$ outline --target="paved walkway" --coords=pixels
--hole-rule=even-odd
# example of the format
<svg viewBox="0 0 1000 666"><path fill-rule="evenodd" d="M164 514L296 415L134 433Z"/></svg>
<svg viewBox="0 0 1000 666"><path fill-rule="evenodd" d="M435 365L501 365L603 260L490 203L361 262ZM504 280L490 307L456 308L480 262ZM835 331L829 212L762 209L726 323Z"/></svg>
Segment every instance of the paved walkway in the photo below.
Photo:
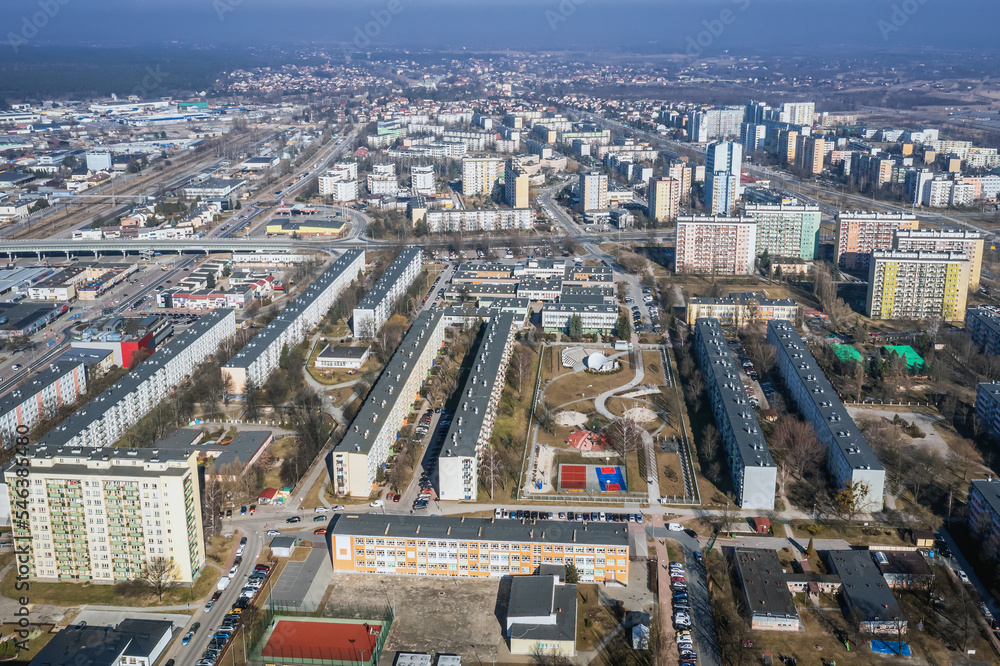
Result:
<svg viewBox="0 0 1000 666"><path fill-rule="evenodd" d="M596 408L599 413L606 418L613 421L616 417L607 409L606 404L607 400L617 393L628 390L644 383L644 365L642 351L641 347L637 344L637 338L633 332L633 349L632 353L634 361L635 371L635 377L627 383L601 394L596 398L595 403Z"/></svg>

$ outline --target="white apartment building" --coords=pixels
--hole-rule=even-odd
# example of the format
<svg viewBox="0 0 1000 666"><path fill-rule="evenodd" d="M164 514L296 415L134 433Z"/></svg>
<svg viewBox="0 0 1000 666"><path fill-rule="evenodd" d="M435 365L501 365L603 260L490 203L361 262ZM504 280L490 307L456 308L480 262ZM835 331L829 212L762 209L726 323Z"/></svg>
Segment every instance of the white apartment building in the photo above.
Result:
<svg viewBox="0 0 1000 666"><path fill-rule="evenodd" d="M71 405L87 392L87 373L83 363L77 362L54 363L49 369L35 375L29 376L29 380L16 387L0 400L0 447L10 448L17 436L18 427L32 428L41 421L51 417L60 409Z"/></svg>
<svg viewBox="0 0 1000 666"><path fill-rule="evenodd" d="M742 165L742 145L734 142L720 142L707 147L705 170L706 177L705 192L705 206L711 213L719 215L729 215L733 213L736 203L740 196L740 181Z"/></svg>
<svg viewBox="0 0 1000 666"><path fill-rule="evenodd" d="M336 164L318 179L319 195L331 197L334 201L343 202L358 200L357 163L353 162L345 162Z"/></svg>
<svg viewBox="0 0 1000 666"><path fill-rule="evenodd" d="M675 272L682 273L732 275L754 274L757 222L739 217L715 216L680 216L676 222Z"/></svg>
<svg viewBox="0 0 1000 666"><path fill-rule="evenodd" d="M433 165L415 165L411 167L411 188L414 195L432 195L436 192L435 181L435 171Z"/></svg>
<svg viewBox="0 0 1000 666"><path fill-rule="evenodd" d="M723 107L712 109L691 112L688 116L688 133L689 141L697 143L705 143L715 140L739 137L741 127L745 113L743 107Z"/></svg>
<svg viewBox="0 0 1000 666"><path fill-rule="evenodd" d="M137 578L148 559L161 557L177 563L179 583L191 583L205 565L205 554L196 452L161 452L155 449L99 448L37 445L30 452L29 476L17 477L18 468L11 466L4 472L12 503L20 499L24 490L28 491L28 520L14 520L14 538L18 544L29 543L27 578L41 581L92 581L109 583Z"/></svg>
<svg viewBox="0 0 1000 666"><path fill-rule="evenodd" d="M434 233L490 231L515 229L528 230L534 227L536 213L534 209L466 209L464 210L428 210L425 219L428 231Z"/></svg>
<svg viewBox="0 0 1000 666"><path fill-rule="evenodd" d="M822 214L818 206L781 204L777 205L747 204L744 209L743 217L756 221L757 227L755 254L759 256L766 251L772 257L794 257L811 260L817 256L819 232Z"/></svg>
<svg viewBox="0 0 1000 666"><path fill-rule="evenodd" d="M441 310L424 312L419 315L375 384L347 432L332 454L332 482L336 494L342 496L367 497L374 487L378 470L388 457L400 431L412 412L414 402L419 399L419 391L444 344L446 327Z"/></svg>
<svg viewBox="0 0 1000 666"><path fill-rule="evenodd" d="M193 325L173 338L100 395L89 401L45 436L41 443L54 447L77 446L98 448L111 446L146 415L157 406L203 362L216 353L221 342L236 333L235 315L232 310L218 309L201 316Z"/></svg>
<svg viewBox="0 0 1000 666"><path fill-rule="evenodd" d="M438 482L441 500L477 500L478 462L485 447L489 445L497 413L497 408L505 385L507 370L516 332L518 328L516 314L502 311L488 321L466 382L461 388L459 402L438 458Z"/></svg>
<svg viewBox="0 0 1000 666"><path fill-rule="evenodd" d="M300 342L309 330L319 322L343 291L358 275L365 265L365 252L361 249L351 249L346 251L325 271L319 276L222 368L222 373L232 379L232 394L243 394L248 380L259 388L265 383L278 364L282 348L286 344L291 347Z"/></svg>
<svg viewBox="0 0 1000 666"><path fill-rule="evenodd" d="M367 187L370 194L374 196L396 196L399 191L399 185L395 175L375 174L374 173L367 176Z"/></svg>
<svg viewBox="0 0 1000 666"><path fill-rule="evenodd" d="M850 483L859 482L868 485L868 492L862 503L864 512L882 511L885 480L885 470L818 365L815 359L789 321L775 320L768 323L767 342L776 347L776 366L787 388L804 419L812 424L820 443L828 447L827 466L831 475L842 489Z"/></svg>
<svg viewBox="0 0 1000 666"><path fill-rule="evenodd" d="M418 247L409 247L402 251L353 311L353 333L355 337L368 338L374 337L391 315L393 309L398 301L407 291L420 274L422 265L422 249Z"/></svg>
<svg viewBox="0 0 1000 666"><path fill-rule="evenodd" d="M780 122L809 127L812 126L815 113L815 102L799 102L797 103L786 103L782 104L778 120Z"/></svg>
<svg viewBox="0 0 1000 666"><path fill-rule="evenodd" d="M499 157L464 157L462 163L463 196L489 196L498 180L501 167L503 163Z"/></svg>

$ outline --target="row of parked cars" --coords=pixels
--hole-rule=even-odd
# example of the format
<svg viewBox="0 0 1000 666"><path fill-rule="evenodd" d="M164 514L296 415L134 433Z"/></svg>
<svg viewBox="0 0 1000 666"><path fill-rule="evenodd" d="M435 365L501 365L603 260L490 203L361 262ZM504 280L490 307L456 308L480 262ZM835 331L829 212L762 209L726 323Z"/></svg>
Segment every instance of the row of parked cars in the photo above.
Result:
<svg viewBox="0 0 1000 666"><path fill-rule="evenodd" d="M695 650L691 631L692 625L685 573L685 568L683 562L671 562L669 566L672 593L673 622L676 633L675 638L679 650L681 666L696 666L698 659L697 651Z"/></svg>
<svg viewBox="0 0 1000 666"><path fill-rule="evenodd" d="M263 564L258 564L246 580L238 598L213 635L211 640L196 666L215 666L222 653L239 628L243 611L251 605L263 587L271 571L270 566ZM201 623L195 623L189 633L184 636L182 643L187 644L194 636ZM222 590L217 590L206 606L206 613L218 600L222 594ZM245 537L241 540L240 549L245 548ZM232 575L240 564L234 563ZM237 555L237 561L242 562L241 555Z"/></svg>
<svg viewBox="0 0 1000 666"><path fill-rule="evenodd" d="M570 511L557 513L541 511L511 510L496 508L494 515L495 519L530 520L551 520L556 519L570 521L601 522L622 522L643 523L642 514L636 513L579 512Z"/></svg>

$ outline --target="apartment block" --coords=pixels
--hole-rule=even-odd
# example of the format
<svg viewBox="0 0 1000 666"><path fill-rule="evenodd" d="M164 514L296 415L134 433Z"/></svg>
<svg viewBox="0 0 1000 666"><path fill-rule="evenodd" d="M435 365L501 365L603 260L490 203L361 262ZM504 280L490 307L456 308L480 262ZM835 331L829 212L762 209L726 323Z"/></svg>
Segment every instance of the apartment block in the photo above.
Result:
<svg viewBox="0 0 1000 666"><path fill-rule="evenodd" d="M990 305L979 308L968 309L966 313L965 326L966 332L979 347L983 351L988 354L1000 354L1000 311Z"/></svg>
<svg viewBox="0 0 1000 666"><path fill-rule="evenodd" d="M740 195L740 181L742 165L742 145L734 142L721 142L709 146L706 151L705 172L706 176L705 193L705 206L711 213L719 215L729 215L733 213L737 201Z"/></svg>
<svg viewBox="0 0 1000 666"><path fill-rule="evenodd" d="M319 195L331 197L335 201L342 202L358 200L357 163L353 162L346 162L336 164L318 179Z"/></svg>
<svg viewBox="0 0 1000 666"><path fill-rule="evenodd" d="M19 547L28 546L27 577L42 581L80 581L113 582L137 578L148 559L161 557L177 563L179 583L191 583L205 565L204 539L201 518L197 457L196 452L161 452L155 449L99 448L37 445L29 452L30 464L28 477L17 476L17 468L10 466L4 472L12 503L28 491L28 520L13 520L13 536Z"/></svg>
<svg viewBox="0 0 1000 666"><path fill-rule="evenodd" d="M403 250L386 270L353 311L353 333L355 337L368 338L374 337L391 315L392 311L399 299L405 295L407 291L420 274L422 269L422 249L418 247L410 247Z"/></svg>
<svg viewBox="0 0 1000 666"><path fill-rule="evenodd" d="M433 165L413 165L411 168L411 187L413 194L420 195L432 195L436 192L435 181L435 171Z"/></svg>
<svg viewBox="0 0 1000 666"><path fill-rule="evenodd" d="M797 140L799 141L796 152L796 166L797 168L810 174L817 175L823 172L825 156L825 150L826 142L824 138L808 136L802 136Z"/></svg>
<svg viewBox="0 0 1000 666"><path fill-rule="evenodd" d="M695 166L684 162L671 163L669 167L665 167L665 175L680 182L680 200L686 204L690 200L693 180L695 180Z"/></svg>
<svg viewBox="0 0 1000 666"><path fill-rule="evenodd" d="M676 220L680 212L681 181L673 178L661 177L650 179L649 184L649 201L648 212L650 217L658 222L667 222Z"/></svg>
<svg viewBox="0 0 1000 666"><path fill-rule="evenodd" d="M895 233L899 230L915 230L919 228L918 220L913 215L904 213L854 212L842 212L837 213L837 241L835 259L840 267L850 270L864 270L868 268L871 251L876 250L887 250L893 247Z"/></svg>
<svg viewBox="0 0 1000 666"><path fill-rule="evenodd" d="M982 552L993 559L1000 558L1000 480L995 477L991 477L983 479L974 479L970 482L968 496L967 525L976 542L982 544Z"/></svg>
<svg viewBox="0 0 1000 666"><path fill-rule="evenodd" d="M682 273L731 275L754 274L757 226L756 222L739 217L717 216L681 216L677 218L676 229L675 272Z"/></svg>
<svg viewBox="0 0 1000 666"><path fill-rule="evenodd" d="M970 289L979 289L984 245L984 238L980 232L964 230L936 229L900 229L895 232L893 249L910 252L952 252L965 254L970 259Z"/></svg>
<svg viewBox="0 0 1000 666"><path fill-rule="evenodd" d="M616 303L603 303L604 298L599 296L593 298L593 302L571 302L549 303L545 304L542 309L542 327L547 331L567 331L572 317L577 316L581 317L583 333L608 333L616 327L619 315L619 309Z"/></svg>
<svg viewBox="0 0 1000 666"><path fill-rule="evenodd" d="M489 446L497 413L497 409L506 381L507 370L514 343L514 336L519 327L514 313L498 313L487 322L467 380L459 392L459 400L438 458L438 482L441 500L477 500L478 462L485 447Z"/></svg>
<svg viewBox="0 0 1000 666"><path fill-rule="evenodd" d="M425 215L425 221L429 233L468 232L507 230L516 229L529 230L534 227L536 213L534 209L527 208L523 209L475 209L453 210L428 210Z"/></svg>
<svg viewBox="0 0 1000 666"><path fill-rule="evenodd" d="M462 164L463 195L470 196L489 196L498 179L502 163L499 157L463 157Z"/></svg>
<svg viewBox="0 0 1000 666"><path fill-rule="evenodd" d="M400 431L413 412L413 406L421 398L419 393L445 341L445 328L440 311L428 311L419 315L375 384L347 432L331 455L333 484L335 492L340 496L367 497L374 486L378 470L388 457Z"/></svg>
<svg viewBox="0 0 1000 666"><path fill-rule="evenodd" d="M964 321L970 282L971 262L966 254L947 252L907 252L898 250L872 251L869 269L866 310L870 317L881 319L905 318L920 319L936 316L948 321Z"/></svg>
<svg viewBox="0 0 1000 666"><path fill-rule="evenodd" d="M718 319L701 318L695 321L695 352L705 377L708 393L720 438L727 453L737 504L744 509L770 510L774 508L777 468L768 448L753 408L748 401L741 368L734 360Z"/></svg>
<svg viewBox="0 0 1000 666"><path fill-rule="evenodd" d="M776 347L776 366L787 389L805 420L812 424L820 443L827 447L827 470L841 488L857 481L868 485L868 492L863 504L865 511L882 511L885 482L885 471L867 441L854 422L813 356L789 321L777 320L768 323L767 342Z"/></svg>
<svg viewBox="0 0 1000 666"><path fill-rule="evenodd" d="M741 125L744 117L744 109L740 107L721 107L705 110L694 111L688 114L688 134L690 142L705 143L715 140L739 137Z"/></svg>
<svg viewBox="0 0 1000 666"><path fill-rule="evenodd" d="M412 575L463 578L498 578L515 575L533 575L544 563L563 566L573 562L583 582L628 585L629 543L627 526L617 523L549 521L540 522L461 517L447 517L346 513L335 517L329 529L334 574L345 573Z"/></svg>
<svg viewBox="0 0 1000 666"><path fill-rule="evenodd" d="M584 172L579 175L578 188L579 203L578 208L580 212L596 210L604 210L609 208L608 181L608 175L597 172Z"/></svg>
<svg viewBox="0 0 1000 666"><path fill-rule="evenodd" d="M17 436L17 427L33 428L40 422L53 416L61 409L75 403L87 390L87 370L81 361L56 361L49 369L34 375L29 375L29 379L15 388L0 399L0 447L10 448Z"/></svg>
<svg viewBox="0 0 1000 666"><path fill-rule="evenodd" d="M808 260L816 258L822 214L818 206L783 204L774 205L746 204L743 217L757 222L755 254L759 256L766 251L771 257L796 257Z"/></svg>
<svg viewBox="0 0 1000 666"><path fill-rule="evenodd" d="M54 447L109 447L158 405L202 363L216 353L223 340L237 333L234 311L218 309L201 316L191 327L175 336L100 395L89 401L45 436L41 443Z"/></svg>
<svg viewBox="0 0 1000 666"><path fill-rule="evenodd" d="M781 122L809 127L813 124L813 120L815 113L815 102L793 102L791 103L783 103L779 113L778 120Z"/></svg>
<svg viewBox="0 0 1000 666"><path fill-rule="evenodd" d="M299 343L310 329L320 321L340 295L358 276L365 266L365 252L361 249L351 249L346 251L322 273L222 368L222 372L232 380L232 394L243 394L248 380L259 389L278 366L282 348L286 345L291 347Z"/></svg>
<svg viewBox="0 0 1000 666"><path fill-rule="evenodd" d="M725 297L690 297L686 305L687 313L686 321L691 324L702 318L716 319L724 326L742 327L758 321L768 321L776 319L795 320L798 306L793 299L771 299L756 293L735 293Z"/></svg>
<svg viewBox="0 0 1000 666"><path fill-rule="evenodd" d="M504 201L513 209L524 209L528 207L529 201L529 175L521 164L521 160L517 157L512 157L505 162Z"/></svg>

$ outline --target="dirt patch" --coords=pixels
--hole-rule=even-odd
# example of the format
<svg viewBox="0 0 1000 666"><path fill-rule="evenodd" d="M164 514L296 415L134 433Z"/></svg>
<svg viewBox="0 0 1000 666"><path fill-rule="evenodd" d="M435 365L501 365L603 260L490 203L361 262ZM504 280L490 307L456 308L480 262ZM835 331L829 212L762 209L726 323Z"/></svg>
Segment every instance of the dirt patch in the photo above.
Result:
<svg viewBox="0 0 1000 666"><path fill-rule="evenodd" d="M657 413L647 407L637 407L628 410L625 415L632 418L639 424L643 424L655 421L658 419Z"/></svg>
<svg viewBox="0 0 1000 666"><path fill-rule="evenodd" d="M555 419L558 425L563 426L572 426L581 427L586 424L587 419L586 415L582 413L574 411L564 411L556 415Z"/></svg>

